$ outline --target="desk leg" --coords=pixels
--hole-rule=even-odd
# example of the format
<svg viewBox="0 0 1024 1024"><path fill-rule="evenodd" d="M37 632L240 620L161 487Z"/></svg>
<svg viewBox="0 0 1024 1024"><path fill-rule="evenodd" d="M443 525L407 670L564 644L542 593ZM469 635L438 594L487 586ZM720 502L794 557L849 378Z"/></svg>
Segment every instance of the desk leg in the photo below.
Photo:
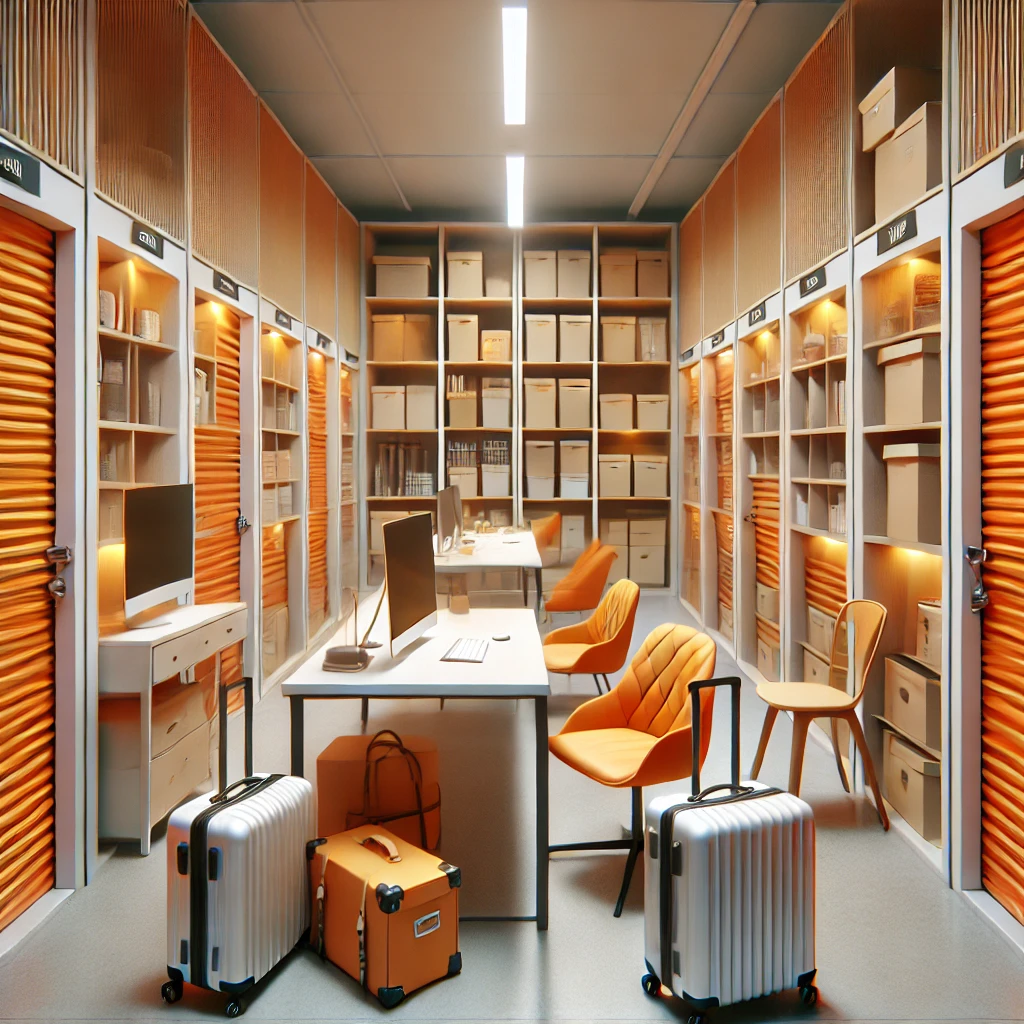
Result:
<svg viewBox="0 0 1024 1024"><path fill-rule="evenodd" d="M301 778L304 774L304 698L300 696L290 696L291 749L291 774Z"/></svg>
<svg viewBox="0 0 1024 1024"><path fill-rule="evenodd" d="M528 577L526 568L522 568L520 571L524 608L528 606Z"/></svg>
<svg viewBox="0 0 1024 1024"><path fill-rule="evenodd" d="M535 568L535 579L537 595L536 598L536 608L538 620L540 619L542 608L542 568Z"/></svg>
<svg viewBox="0 0 1024 1024"><path fill-rule="evenodd" d="M535 698L536 790L536 909L537 930L544 931L548 930L549 886L549 769L547 696Z"/></svg>
<svg viewBox="0 0 1024 1024"><path fill-rule="evenodd" d="M140 783L139 802L140 826L140 852L142 856L148 856L151 848L151 764L152 742L152 684L143 687L140 693L140 751L139 774Z"/></svg>

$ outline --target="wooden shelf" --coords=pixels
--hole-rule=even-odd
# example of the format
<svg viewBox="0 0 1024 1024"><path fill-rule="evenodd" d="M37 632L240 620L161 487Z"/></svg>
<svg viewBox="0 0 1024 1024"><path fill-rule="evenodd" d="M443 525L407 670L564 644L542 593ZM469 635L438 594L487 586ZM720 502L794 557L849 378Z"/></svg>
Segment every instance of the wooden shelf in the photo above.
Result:
<svg viewBox="0 0 1024 1024"><path fill-rule="evenodd" d="M262 486L267 487L271 486L293 484L302 482L301 478L290 478L284 479L276 478L274 479L264 479L262 482Z"/></svg>
<svg viewBox="0 0 1024 1024"><path fill-rule="evenodd" d="M366 307L372 312L391 312L395 313L406 312L418 312L437 313L439 301L436 296L430 297L396 297L366 296Z"/></svg>
<svg viewBox="0 0 1024 1024"><path fill-rule="evenodd" d="M262 432L291 437L299 437L301 432L294 430L290 430L282 428L276 428L265 426L261 427Z"/></svg>
<svg viewBox="0 0 1024 1024"><path fill-rule="evenodd" d="M806 651L828 664L830 661L830 656L828 653L824 653L815 648L806 641L797 641L798 645Z"/></svg>
<svg viewBox="0 0 1024 1024"><path fill-rule="evenodd" d="M367 428L366 434L392 434L415 435L421 435L438 434L437 428L425 429L391 428Z"/></svg>
<svg viewBox="0 0 1024 1024"><path fill-rule="evenodd" d="M511 308L513 300L511 296L495 297L490 296L478 297L458 297L446 296L444 302L446 307L464 307L468 309L478 309Z"/></svg>
<svg viewBox="0 0 1024 1024"><path fill-rule="evenodd" d="M941 323L911 331L907 331L884 339L877 339L863 344L864 351L875 349L898 343L903 341L932 336L941 336L942 327Z"/></svg>
<svg viewBox="0 0 1024 1024"><path fill-rule="evenodd" d="M780 474L766 474L755 473L751 474L747 474L747 478L751 480L767 480L765 481L780 480Z"/></svg>
<svg viewBox="0 0 1024 1024"><path fill-rule="evenodd" d="M720 507L710 506L708 510L713 513L717 513L732 518L736 517L734 511L721 508Z"/></svg>
<svg viewBox="0 0 1024 1024"><path fill-rule="evenodd" d="M260 378L262 383L276 386L285 390L297 393L301 390L298 386L283 382L271 377L264 376Z"/></svg>
<svg viewBox="0 0 1024 1024"><path fill-rule="evenodd" d="M671 304L671 297L626 297L598 296L599 311L609 311L627 312L633 310L655 311L667 309Z"/></svg>
<svg viewBox="0 0 1024 1024"><path fill-rule="evenodd" d="M809 477L792 477L791 482L795 484L822 486L846 487L847 483L845 479L820 478Z"/></svg>
<svg viewBox="0 0 1024 1024"><path fill-rule="evenodd" d="M118 481L108 481L100 480L98 483L98 489L115 491L119 490L124 491L152 485Z"/></svg>
<svg viewBox="0 0 1024 1024"><path fill-rule="evenodd" d="M634 428L626 430L599 428L598 433L605 436L639 437L645 435L653 435L662 436L672 434L671 430L658 428Z"/></svg>
<svg viewBox="0 0 1024 1024"><path fill-rule="evenodd" d="M147 340L128 333L105 327L98 327L98 336L125 343L129 343L168 355L177 351L175 347L162 342Z"/></svg>
<svg viewBox="0 0 1024 1024"><path fill-rule="evenodd" d="M827 427L805 428L794 429L790 432L792 436L807 436L837 434L844 434L847 430L847 426L831 426Z"/></svg>
<svg viewBox="0 0 1024 1024"><path fill-rule="evenodd" d="M641 367L654 368L667 368L671 367L671 361L651 360L636 360L632 361L620 362L599 361L598 365L603 368L632 369Z"/></svg>
<svg viewBox="0 0 1024 1024"><path fill-rule="evenodd" d="M503 371L512 372L513 362L492 362L480 360L481 361L464 362L446 361L444 365L446 371L453 371L472 374L487 375L493 371Z"/></svg>
<svg viewBox="0 0 1024 1024"><path fill-rule="evenodd" d="M550 372L555 372L559 370L563 370L575 372L587 371L589 373L593 365L593 361L579 361L575 362L557 361L524 361L522 365L524 369L535 369Z"/></svg>
<svg viewBox="0 0 1024 1024"><path fill-rule="evenodd" d="M522 300L523 310L529 312L556 313L584 313L592 311L593 303L593 298L589 297L583 298L541 298L524 296Z"/></svg>
<svg viewBox="0 0 1024 1024"><path fill-rule="evenodd" d="M745 389L750 389L770 383L781 381L781 374L776 374L774 375L747 382L741 386Z"/></svg>
<svg viewBox="0 0 1024 1024"><path fill-rule="evenodd" d="M791 373L798 373L818 367L824 366L831 363L841 362L847 360L847 353L840 353L809 362L794 363L791 367Z"/></svg>
<svg viewBox="0 0 1024 1024"><path fill-rule="evenodd" d="M671 501L671 497L655 497L633 496L599 496L598 497L599 501L620 502L667 502Z"/></svg>
<svg viewBox="0 0 1024 1024"><path fill-rule="evenodd" d="M206 353L193 352L194 360L216 365L217 359L215 355L205 354Z"/></svg>
<svg viewBox="0 0 1024 1024"><path fill-rule="evenodd" d="M942 557L944 547L940 544L932 544L893 539L885 536L877 535L864 535L864 543L899 548L921 552Z"/></svg>
<svg viewBox="0 0 1024 1024"><path fill-rule="evenodd" d="M173 428L155 425L130 422L100 420L98 424L100 430L120 431L138 433L148 433L169 436L174 435L178 432Z"/></svg>
<svg viewBox="0 0 1024 1024"><path fill-rule="evenodd" d="M863 427L863 433L868 434L903 433L911 431L928 431L941 430L943 425L940 421L934 421L925 423L913 424L887 424L868 426Z"/></svg>
<svg viewBox="0 0 1024 1024"><path fill-rule="evenodd" d="M438 365L437 361L428 361L410 360L406 361L398 360L394 361L378 360L368 360L365 367L370 368L407 369L415 369L419 368L424 369L431 368L436 369Z"/></svg>
<svg viewBox="0 0 1024 1024"><path fill-rule="evenodd" d="M436 494L432 495L398 496L379 496L369 495L365 497L368 502L399 502L403 503L416 502L436 502L437 498Z"/></svg>
<svg viewBox="0 0 1024 1024"><path fill-rule="evenodd" d="M938 761L942 761L942 755L941 750L929 747L903 730L898 726L882 715L876 714L871 716L891 731L896 733L914 747L926 753L930 757Z"/></svg>
<svg viewBox="0 0 1024 1024"><path fill-rule="evenodd" d="M800 525L795 523L790 524L792 530L808 536L820 537L833 540L840 543L844 544L848 543L848 537L845 535L832 534L829 530Z"/></svg>
<svg viewBox="0 0 1024 1024"><path fill-rule="evenodd" d="M533 498L525 497L523 500L524 504L550 504L554 503L583 504L589 504L593 499L589 497L587 498L566 498L562 497L546 498Z"/></svg>
<svg viewBox="0 0 1024 1024"><path fill-rule="evenodd" d="M567 427L539 428L533 427L521 427L522 433L544 433L573 434L592 433L594 428L590 427L573 428Z"/></svg>
<svg viewBox="0 0 1024 1024"><path fill-rule="evenodd" d="M764 431L760 432L751 432L742 434L743 439L762 439L779 438L781 433L780 431Z"/></svg>
<svg viewBox="0 0 1024 1024"><path fill-rule="evenodd" d="M298 521L300 517L299 513L287 516L281 517L271 522L266 522L262 524L264 528L273 526L286 524Z"/></svg>
<svg viewBox="0 0 1024 1024"><path fill-rule="evenodd" d="M502 427L498 428L492 427L450 427L446 426L444 429L445 433L466 433L470 434L483 433L503 433L512 434L512 427Z"/></svg>
<svg viewBox="0 0 1024 1024"><path fill-rule="evenodd" d="M700 507L699 502L690 499L682 498L681 503L685 506L692 508L699 511Z"/></svg>

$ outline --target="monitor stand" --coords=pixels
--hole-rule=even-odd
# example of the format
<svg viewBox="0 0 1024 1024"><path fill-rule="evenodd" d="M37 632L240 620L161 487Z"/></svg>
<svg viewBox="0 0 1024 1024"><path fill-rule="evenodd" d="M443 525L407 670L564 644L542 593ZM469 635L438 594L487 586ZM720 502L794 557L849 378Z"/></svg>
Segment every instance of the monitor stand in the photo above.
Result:
<svg viewBox="0 0 1024 1024"><path fill-rule="evenodd" d="M172 625L172 620L166 616L170 609L179 607L176 601L169 607L165 602L143 611L130 618L125 620L125 631Z"/></svg>

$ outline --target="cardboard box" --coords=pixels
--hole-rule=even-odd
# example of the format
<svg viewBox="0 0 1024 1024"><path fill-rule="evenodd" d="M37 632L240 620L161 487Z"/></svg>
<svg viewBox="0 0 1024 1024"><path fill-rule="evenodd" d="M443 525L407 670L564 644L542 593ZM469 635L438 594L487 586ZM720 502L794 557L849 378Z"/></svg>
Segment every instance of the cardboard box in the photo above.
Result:
<svg viewBox="0 0 1024 1024"><path fill-rule="evenodd" d="M570 499L587 499L590 495L589 491L590 477L589 473L568 473L562 472L560 476L560 497Z"/></svg>
<svg viewBox="0 0 1024 1024"><path fill-rule="evenodd" d="M558 319L560 339L558 359L562 362L589 362L591 358L591 314L560 314Z"/></svg>
<svg viewBox="0 0 1024 1024"><path fill-rule="evenodd" d="M296 512L293 508L293 496L292 485L290 484L281 484L276 488L277 510L278 519L292 516Z"/></svg>
<svg viewBox="0 0 1024 1024"><path fill-rule="evenodd" d="M561 547L563 554L570 552L582 552L586 546L585 517L581 515L563 515L561 525Z"/></svg>
<svg viewBox="0 0 1024 1024"><path fill-rule="evenodd" d="M599 399L599 419L600 429L609 430L633 430L633 402L634 396L630 394L600 394Z"/></svg>
<svg viewBox="0 0 1024 1024"><path fill-rule="evenodd" d="M406 423L406 387L401 385L377 385L371 387L372 412L371 425L373 429L405 429Z"/></svg>
<svg viewBox="0 0 1024 1024"><path fill-rule="evenodd" d="M428 297L431 261L429 256L374 256L372 260L375 268L376 297L403 297L407 298Z"/></svg>
<svg viewBox="0 0 1024 1024"><path fill-rule="evenodd" d="M557 294L557 252L552 250L535 251L524 251L524 296L530 298L554 298Z"/></svg>
<svg viewBox="0 0 1024 1024"><path fill-rule="evenodd" d="M884 367L885 425L915 424L941 421L941 391L940 338L931 335L887 346L878 350L877 365Z"/></svg>
<svg viewBox="0 0 1024 1024"><path fill-rule="evenodd" d="M599 538L603 543L615 546L629 546L629 520L623 519L601 519L599 525Z"/></svg>
<svg viewBox="0 0 1024 1024"><path fill-rule="evenodd" d="M553 441L545 440L536 441L528 440L525 444L525 467L527 476L555 476L555 449Z"/></svg>
<svg viewBox="0 0 1024 1024"><path fill-rule="evenodd" d="M635 497L668 497L668 457L659 455L635 455L633 459L633 468L634 482L633 491Z"/></svg>
<svg viewBox="0 0 1024 1024"><path fill-rule="evenodd" d="M916 655L919 660L941 674L942 624L941 602L937 601L923 601L918 603Z"/></svg>
<svg viewBox="0 0 1024 1024"><path fill-rule="evenodd" d="M930 101L919 108L899 126L889 140L879 145L875 153L875 223L886 221L900 211L915 204L926 192L942 183L941 146L942 104Z"/></svg>
<svg viewBox="0 0 1024 1024"><path fill-rule="evenodd" d="M652 395L638 394L636 398L636 428L643 430L667 430L669 421L669 396L665 394L656 394Z"/></svg>
<svg viewBox="0 0 1024 1024"><path fill-rule="evenodd" d="M261 521L263 525L267 525L277 522L278 518L276 497L277 487L267 487L262 489L261 502Z"/></svg>
<svg viewBox="0 0 1024 1024"><path fill-rule="evenodd" d="M404 518L412 514L406 511L380 511L370 510L370 551L377 553L383 553L383 524Z"/></svg>
<svg viewBox="0 0 1024 1024"><path fill-rule="evenodd" d="M770 643L761 637L757 637L757 667L762 676L769 682L778 682L781 674L781 653L779 647Z"/></svg>
<svg viewBox="0 0 1024 1024"><path fill-rule="evenodd" d="M667 542L667 520L662 518L629 519L628 534L629 546L665 546Z"/></svg>
<svg viewBox="0 0 1024 1024"><path fill-rule="evenodd" d="M479 344L480 336L478 314L447 314L448 332L448 360L455 362L473 362L479 360Z"/></svg>
<svg viewBox="0 0 1024 1024"><path fill-rule="evenodd" d="M634 362L637 358L637 316L603 316L600 318L602 343L601 359L605 362Z"/></svg>
<svg viewBox="0 0 1024 1024"><path fill-rule="evenodd" d="M669 253L664 250L638 250L636 254L637 260L637 295L646 298L666 298L670 297L669 274Z"/></svg>
<svg viewBox="0 0 1024 1024"><path fill-rule="evenodd" d="M464 499L479 497L478 476L477 467L448 467L448 480L449 486L458 486L460 498Z"/></svg>
<svg viewBox="0 0 1024 1024"><path fill-rule="evenodd" d="M885 658L885 692L884 717L895 727L916 742L938 751L942 747L941 720L942 689L939 675L914 661L901 655L890 655Z"/></svg>
<svg viewBox="0 0 1024 1024"><path fill-rule="evenodd" d="M561 474L585 474L589 475L591 467L590 450L590 440L584 440L572 439L559 441L559 465Z"/></svg>
<svg viewBox="0 0 1024 1024"><path fill-rule="evenodd" d="M826 657L830 657L836 619L813 606L807 606L807 643Z"/></svg>
<svg viewBox="0 0 1024 1024"><path fill-rule="evenodd" d="M525 315L526 353L526 361L541 362L554 362L557 358L557 320L554 314L527 314Z"/></svg>
<svg viewBox="0 0 1024 1024"><path fill-rule="evenodd" d="M604 498L613 497L628 497L632 495L632 456L628 454L624 455L610 454L600 454L598 458L599 464L599 495Z"/></svg>
<svg viewBox="0 0 1024 1024"><path fill-rule="evenodd" d="M887 475L887 536L895 540L933 544L941 544L941 445L907 443L883 445L882 453Z"/></svg>
<svg viewBox="0 0 1024 1024"><path fill-rule="evenodd" d="M407 384L405 388L406 392L406 425L409 430L432 430L437 428L437 400L436 385Z"/></svg>
<svg viewBox="0 0 1024 1024"><path fill-rule="evenodd" d="M453 298L483 298L483 252L448 252L447 257L447 296Z"/></svg>
<svg viewBox="0 0 1024 1024"><path fill-rule="evenodd" d="M511 330L484 330L481 334L481 360L488 362L511 362Z"/></svg>
<svg viewBox="0 0 1024 1024"><path fill-rule="evenodd" d="M869 152L892 136L897 126L901 124L925 102L939 100L941 96L941 71L937 70L902 67L894 67L878 82L857 106L862 118L862 151Z"/></svg>
<svg viewBox="0 0 1024 1024"><path fill-rule="evenodd" d="M609 586L623 579L629 578L629 549L627 545L623 544L608 544L607 546L613 548L616 556L612 563L607 580Z"/></svg>
<svg viewBox="0 0 1024 1024"><path fill-rule="evenodd" d="M556 429L556 380L552 378L526 378L524 382L525 404L524 426L529 429Z"/></svg>
<svg viewBox="0 0 1024 1024"><path fill-rule="evenodd" d="M779 603L780 591L758 582L756 586L756 610L757 614L770 621L778 623L779 619Z"/></svg>
<svg viewBox="0 0 1024 1024"><path fill-rule="evenodd" d="M600 268L600 297L637 297L637 254L635 250L602 253L599 258Z"/></svg>
<svg viewBox="0 0 1024 1024"><path fill-rule="evenodd" d="M527 492L526 497L533 499L553 499L555 496L555 478L553 474L550 475L527 475Z"/></svg>
<svg viewBox="0 0 1024 1024"><path fill-rule="evenodd" d="M804 649L803 654L803 682L829 685L829 662Z"/></svg>
<svg viewBox="0 0 1024 1024"><path fill-rule="evenodd" d="M484 387L482 391L482 419L484 428L507 428L511 426L511 387L492 388Z"/></svg>
<svg viewBox="0 0 1024 1024"><path fill-rule="evenodd" d="M883 767L882 790L885 797L898 813L928 841L936 844L941 841L941 763L914 748L895 733L886 731L883 735Z"/></svg>
<svg viewBox="0 0 1024 1024"><path fill-rule="evenodd" d="M638 546L630 545L629 550L629 578L638 584L653 586L665 586L665 546Z"/></svg>
<svg viewBox="0 0 1024 1024"><path fill-rule="evenodd" d="M564 378L559 380L558 411L559 428L589 429L591 425L591 381L587 379L574 379Z"/></svg>
<svg viewBox="0 0 1024 1024"><path fill-rule="evenodd" d="M378 361L429 361L435 358L436 341L432 327L432 317L428 314L375 314L371 317L373 337L373 360Z"/></svg>
<svg viewBox="0 0 1024 1024"><path fill-rule="evenodd" d="M291 480L293 476L291 454L290 449L283 449L276 452L276 475L278 480L284 481Z"/></svg>
<svg viewBox="0 0 1024 1024"><path fill-rule="evenodd" d="M483 497L508 497L511 493L511 471L510 466L494 465L485 465L481 467L482 493Z"/></svg>
<svg viewBox="0 0 1024 1024"><path fill-rule="evenodd" d="M639 317L638 322L638 330L641 361L668 361L667 319L661 317Z"/></svg>
<svg viewBox="0 0 1024 1024"><path fill-rule="evenodd" d="M557 250L557 296L568 298L586 298L591 296L591 272L590 267L591 255L589 250Z"/></svg>
<svg viewBox="0 0 1024 1024"><path fill-rule="evenodd" d="M465 392L447 396L448 418L448 426L456 429L474 428L478 427L477 412L477 396L475 392Z"/></svg>
<svg viewBox="0 0 1024 1024"><path fill-rule="evenodd" d="M276 452L272 451L263 451L261 457L261 475L263 483L273 482L277 477L276 464L277 466Z"/></svg>

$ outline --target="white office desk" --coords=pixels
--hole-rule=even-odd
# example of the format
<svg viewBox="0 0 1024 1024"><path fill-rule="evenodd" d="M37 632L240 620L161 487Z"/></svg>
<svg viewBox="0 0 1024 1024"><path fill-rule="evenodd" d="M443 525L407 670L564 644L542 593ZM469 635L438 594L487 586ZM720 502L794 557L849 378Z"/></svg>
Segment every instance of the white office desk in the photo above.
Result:
<svg viewBox="0 0 1024 1024"><path fill-rule="evenodd" d="M365 670L355 673L326 672L321 668L322 652L315 653L282 684L282 693L290 699L292 775L304 774L304 701L309 699L370 698L407 699L440 698L533 699L535 710L536 799L536 922L539 930L546 930L548 915L548 731L547 700L550 690L541 641L533 612L527 609L473 609L465 615L439 610L437 625L393 659L386 646L389 629L384 609L371 635L386 645L372 652L374 658ZM482 664L445 662L439 660L458 637L488 638L489 648ZM360 617L373 615L375 600L360 608ZM494 641L491 636L508 634L509 641ZM342 630L335 642L344 643Z"/></svg>
<svg viewBox="0 0 1024 1024"><path fill-rule="evenodd" d="M518 569L523 571L524 606L527 602L526 583L526 571L534 570L537 595L537 610L539 615L542 597L542 561L532 529L509 533L468 534L467 539L474 539L473 554L463 554L457 549L435 556L435 573L451 575L479 571Z"/></svg>

